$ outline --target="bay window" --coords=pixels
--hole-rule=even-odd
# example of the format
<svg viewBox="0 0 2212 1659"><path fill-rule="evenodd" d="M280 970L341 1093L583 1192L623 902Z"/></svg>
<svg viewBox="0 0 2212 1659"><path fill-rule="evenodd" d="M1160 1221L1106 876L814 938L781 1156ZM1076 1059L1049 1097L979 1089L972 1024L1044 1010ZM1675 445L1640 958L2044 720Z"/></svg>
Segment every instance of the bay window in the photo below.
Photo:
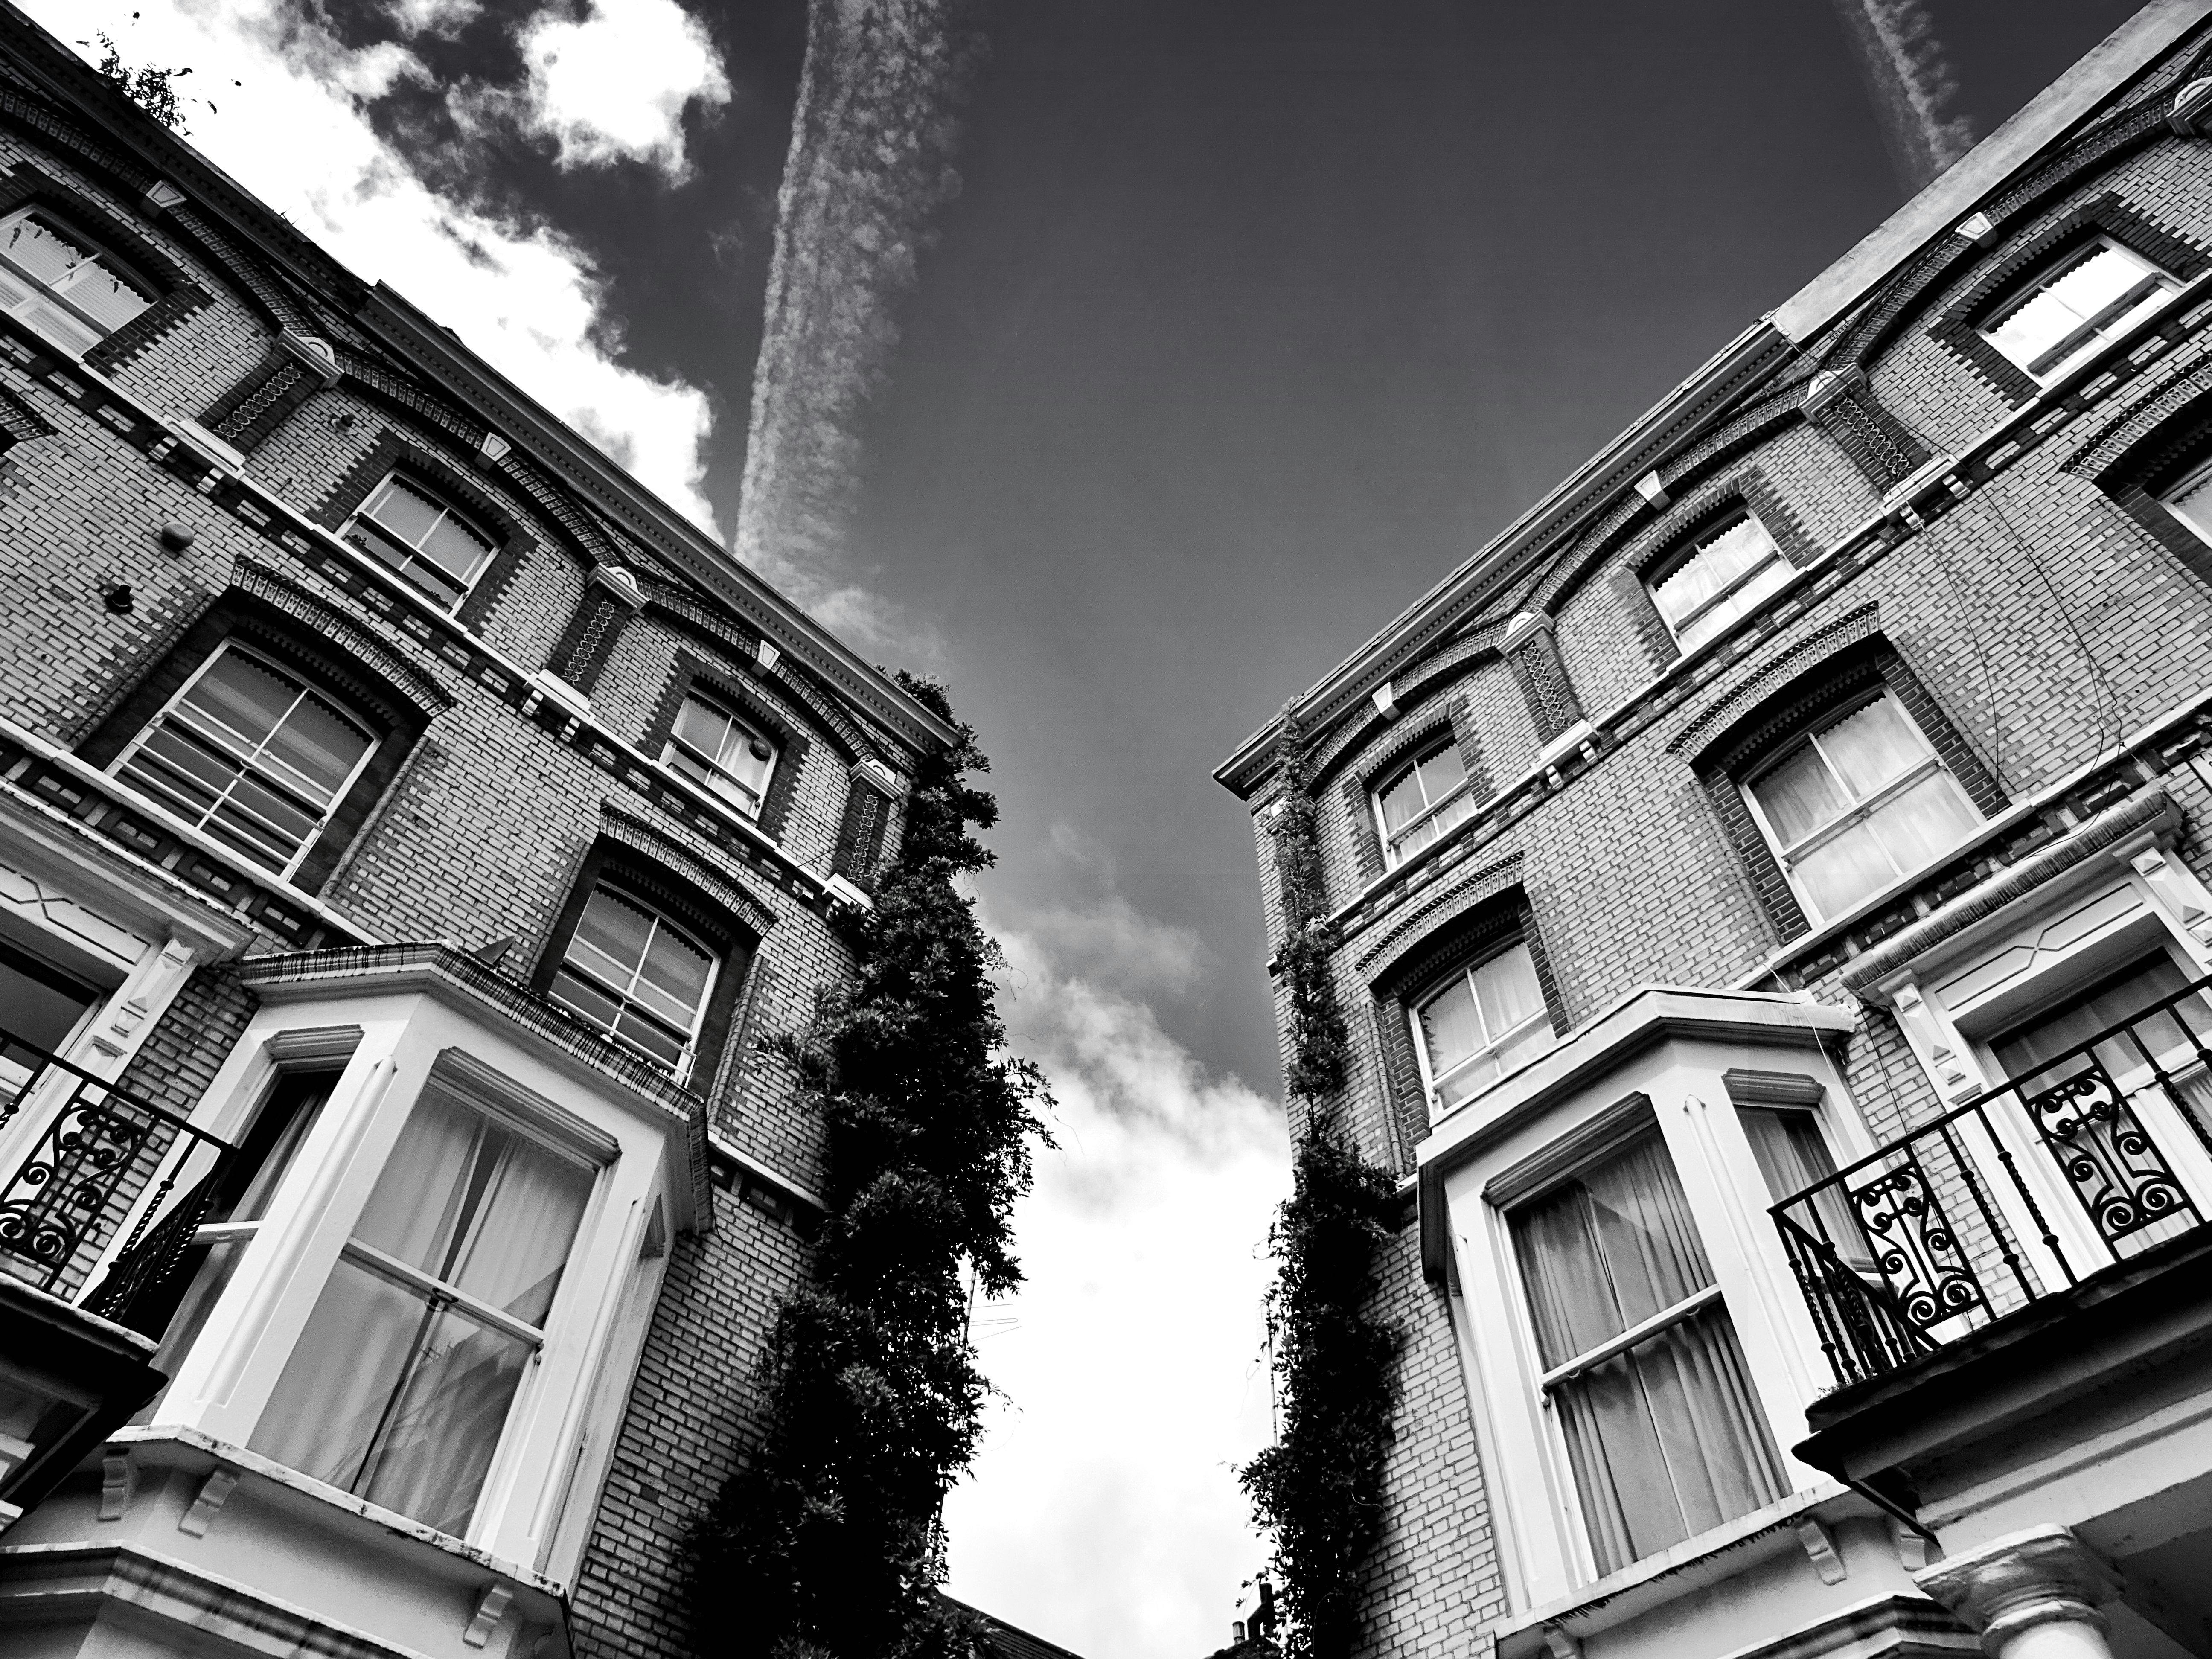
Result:
<svg viewBox="0 0 2212 1659"><path fill-rule="evenodd" d="M2056 379L2143 317L2166 303L2180 287L2172 276L2112 239L2100 237L2067 254L1980 325L1981 332L1996 349L2034 378L2046 382Z"/></svg>
<svg viewBox="0 0 2212 1659"><path fill-rule="evenodd" d="M1981 814L1893 694L1887 690L1814 729L1743 787L1753 816L1799 898L1814 921L1832 919L1859 902L1927 866L1970 836L1982 824Z"/></svg>
<svg viewBox="0 0 2212 1659"><path fill-rule="evenodd" d="M120 754L112 770L187 823L264 869L289 877L298 866L376 748L376 736L355 714L268 657L229 641L216 650Z"/></svg>
<svg viewBox="0 0 2212 1659"><path fill-rule="evenodd" d="M1790 1488L1668 1150L1654 1127L1513 1209L1507 1219L1541 1370L1539 1383L1546 1415L1565 1456L1592 1559L1602 1576L1778 1498Z"/></svg>
<svg viewBox="0 0 2212 1659"><path fill-rule="evenodd" d="M1382 837L1386 866L1394 867L1471 817L1475 805L1465 763L1449 738L1391 775L1371 794Z"/></svg>
<svg viewBox="0 0 2212 1659"><path fill-rule="evenodd" d="M1754 611L1764 599L1790 579L1794 570L1759 519L1746 514L1699 536L1686 553L1668 563L1649 585L1652 601L1680 647L1686 651L1720 634L1737 620Z"/></svg>
<svg viewBox="0 0 2212 1659"><path fill-rule="evenodd" d="M341 532L345 538L391 568L401 578L449 611L459 605L483 574L495 550L491 538L421 486L394 473L385 477Z"/></svg>
<svg viewBox="0 0 2212 1659"><path fill-rule="evenodd" d="M0 309L21 319L45 337L74 353L82 354L154 304L152 292L89 240L42 209L26 207L0 220Z"/></svg>
<svg viewBox="0 0 2212 1659"><path fill-rule="evenodd" d="M732 804L747 817L758 819L778 757L775 745L759 730L718 702L696 691L685 696L664 754L664 763Z"/></svg>
<svg viewBox="0 0 2212 1659"><path fill-rule="evenodd" d="M1516 941L1504 950L1455 972L1417 1002L1411 1015L1432 1115L1448 1111L1553 1045L1553 1034L1534 959L1526 941Z"/></svg>
<svg viewBox="0 0 2212 1659"><path fill-rule="evenodd" d="M457 1536L465 1533L522 1376L537 1354L596 1173L592 1167L443 1092L429 1091L415 1106L248 1443L252 1449L314 1478Z"/></svg>
<svg viewBox="0 0 2212 1659"><path fill-rule="evenodd" d="M572 1012L682 1079L690 1073L704 1013L720 963L718 954L656 907L618 887L600 882L591 890L550 983L550 994Z"/></svg>

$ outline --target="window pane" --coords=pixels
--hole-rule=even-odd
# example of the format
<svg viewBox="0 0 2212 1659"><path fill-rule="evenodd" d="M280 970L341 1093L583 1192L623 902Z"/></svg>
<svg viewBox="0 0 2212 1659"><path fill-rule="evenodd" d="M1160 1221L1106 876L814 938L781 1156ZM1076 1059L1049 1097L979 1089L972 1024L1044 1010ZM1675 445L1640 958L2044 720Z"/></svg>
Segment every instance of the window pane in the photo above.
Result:
<svg viewBox="0 0 2212 1659"><path fill-rule="evenodd" d="M341 1256L327 1280L248 1441L249 1448L312 1478L350 1491L362 1474L380 1425L404 1379L425 1323L426 1304L420 1296L379 1275L351 1258Z"/></svg>
<svg viewBox="0 0 2212 1659"><path fill-rule="evenodd" d="M1728 1315L1717 1307L1703 1310L1553 1391L1599 1572L1613 1571L1780 1498L1788 1487Z"/></svg>
<svg viewBox="0 0 2212 1659"><path fill-rule="evenodd" d="M1933 754L1929 745L1893 696L1887 694L1819 732L1819 744L1856 799L1863 799L1876 793L1881 786L1913 769Z"/></svg>
<svg viewBox="0 0 2212 1659"><path fill-rule="evenodd" d="M368 516L411 549L418 546L443 514L441 507L396 478L387 479L363 511Z"/></svg>
<svg viewBox="0 0 2212 1659"><path fill-rule="evenodd" d="M466 586L489 553L489 545L475 535L449 514L438 523L422 544L422 556L454 580Z"/></svg>
<svg viewBox="0 0 2212 1659"><path fill-rule="evenodd" d="M620 1016L622 1004L618 997L566 967L557 972L550 990L555 999L584 1018L604 1030L612 1030Z"/></svg>
<svg viewBox="0 0 2212 1659"><path fill-rule="evenodd" d="M1868 820L1903 873L1925 866L1960 844L1981 825L1980 816L1950 774L1938 771L1922 780L1872 811Z"/></svg>
<svg viewBox="0 0 2212 1659"><path fill-rule="evenodd" d="M2161 951L2109 980L2036 1015L1994 1041L1993 1049L2007 1076L2029 1084L2032 1089L2046 1087L2062 1073L2036 1076L2044 1062L2111 1028L2135 1018L2150 1006L2183 989L2190 976ZM2182 1046L2188 1041L2172 1012L2163 1012L2134 1027L2154 1056ZM2143 1053L2130 1039L2118 1037L2098 1047L2097 1056L2112 1071L2131 1069L2144 1063ZM2177 1006L2190 1030L2200 1036L2212 1036L2212 1014L2198 996Z"/></svg>
<svg viewBox="0 0 2212 1659"><path fill-rule="evenodd" d="M1792 870L1818 918L1832 917L1895 880L1901 872L1892 863L1872 827L1860 823L1840 832L1794 861Z"/></svg>
<svg viewBox="0 0 2212 1659"><path fill-rule="evenodd" d="M303 688L297 680L239 652L227 649L199 676L181 700L181 704L215 726L221 733L250 753L272 732Z"/></svg>
<svg viewBox="0 0 2212 1659"><path fill-rule="evenodd" d="M455 1536L465 1533L532 1346L454 1309L433 1318L423 1334L413 1370L390 1413L356 1490L367 1499Z"/></svg>
<svg viewBox="0 0 2212 1659"><path fill-rule="evenodd" d="M667 1024L652 1018L641 1007L634 1006L623 1009L611 1029L615 1034L641 1048L665 1068L674 1069L682 1059L687 1036L671 1030Z"/></svg>
<svg viewBox="0 0 2212 1659"><path fill-rule="evenodd" d="M1448 746L1420 763L1417 769L1427 802L1434 804L1464 783L1467 776L1463 763L1456 749Z"/></svg>
<svg viewBox="0 0 2212 1659"><path fill-rule="evenodd" d="M323 699L310 693L299 701L266 744L263 760L276 770L279 781L301 789L317 805L328 805L372 744L368 735Z"/></svg>
<svg viewBox="0 0 2212 1659"><path fill-rule="evenodd" d="M1689 558L1652 587L1654 600L1670 625L1676 625L1744 574L1769 562L1779 562L1779 553L1771 537L1755 519L1747 517L1728 526L1705 541Z"/></svg>
<svg viewBox="0 0 2212 1659"><path fill-rule="evenodd" d="M2045 290L2050 299L2080 319L2094 319L2119 305L2145 280L2157 274L2154 267L2130 250L2107 243L2059 275Z"/></svg>
<svg viewBox="0 0 2212 1659"><path fill-rule="evenodd" d="M1738 1115L1771 1198L1777 1204L1793 1198L1836 1173L1836 1166L1810 1111L1802 1109L1741 1107ZM1842 1259L1853 1263L1868 1262L1871 1255L1863 1231L1856 1224L1848 1197L1839 1188L1830 1188L1814 1201L1808 1216L1801 1207L1791 1218L1835 1249Z"/></svg>
<svg viewBox="0 0 2212 1659"><path fill-rule="evenodd" d="M1394 836L1425 809L1418 770L1410 770L1397 781L1381 793L1379 799L1387 831Z"/></svg>
<svg viewBox="0 0 2212 1659"><path fill-rule="evenodd" d="M714 958L664 924L655 932L641 979L640 990L656 989L670 1000L671 1010L686 1018L695 1015L703 999Z"/></svg>
<svg viewBox="0 0 2212 1659"><path fill-rule="evenodd" d="M1474 814L1477 804L1471 793L1462 793L1437 811L1432 820L1436 836L1439 836L1471 818Z"/></svg>
<svg viewBox="0 0 2212 1659"><path fill-rule="evenodd" d="M1419 1018L1433 1077L1439 1077L1480 1050L1486 1039L1473 993L1464 976L1457 976L1440 993L1420 1008Z"/></svg>
<svg viewBox="0 0 2212 1659"><path fill-rule="evenodd" d="M2137 310L2161 302L2166 285L2155 268L2126 250L2107 243L2060 272L2017 307L1986 329L1990 339L2004 353L2035 373L2054 373L2067 358L2094 341L2093 325L2108 329L2146 284L2154 288Z"/></svg>
<svg viewBox="0 0 2212 1659"><path fill-rule="evenodd" d="M1711 1271L1672 1164L1659 1137L1655 1133L1593 1166L1514 1213L1511 1226L1544 1364L1554 1369L1710 1285Z"/></svg>
<svg viewBox="0 0 2212 1659"><path fill-rule="evenodd" d="M89 251L40 217L26 214L8 225L4 240L0 240L0 251L34 279L52 288L67 277L80 264L90 257Z"/></svg>
<svg viewBox="0 0 2212 1659"><path fill-rule="evenodd" d="M417 1101L356 1229L356 1237L531 1324L543 1321L592 1184L589 1171L526 1139L458 1101L432 1091Z"/></svg>
<svg viewBox="0 0 2212 1659"><path fill-rule="evenodd" d="M1478 967L1472 974L1487 1030L1499 1036L1544 1011L1544 1005L1531 954L1525 944L1517 944L1510 950Z"/></svg>
<svg viewBox="0 0 2212 1659"><path fill-rule="evenodd" d="M19 955L0 944L0 1028L10 1036L50 1052L58 1051L100 995L95 990L39 960Z"/></svg>
<svg viewBox="0 0 2212 1659"><path fill-rule="evenodd" d="M1833 822L1845 810L1846 802L1826 764L1810 744L1801 746L1786 760L1752 784L1752 791L1771 828L1784 847L1793 845L1825 824Z"/></svg>
<svg viewBox="0 0 2212 1659"><path fill-rule="evenodd" d="M71 303L88 314L103 331L112 331L149 308L149 300L102 262L94 258L80 267L71 277L57 288Z"/></svg>
<svg viewBox="0 0 2212 1659"><path fill-rule="evenodd" d="M599 962L583 958L593 967L605 963L620 968L619 986L624 989L645 957L655 919L652 913L621 897L604 886L594 889L575 929L574 943L599 953Z"/></svg>
<svg viewBox="0 0 2212 1659"><path fill-rule="evenodd" d="M677 735L710 761L717 760L721 754L731 722L721 712L695 698L686 698L677 722Z"/></svg>

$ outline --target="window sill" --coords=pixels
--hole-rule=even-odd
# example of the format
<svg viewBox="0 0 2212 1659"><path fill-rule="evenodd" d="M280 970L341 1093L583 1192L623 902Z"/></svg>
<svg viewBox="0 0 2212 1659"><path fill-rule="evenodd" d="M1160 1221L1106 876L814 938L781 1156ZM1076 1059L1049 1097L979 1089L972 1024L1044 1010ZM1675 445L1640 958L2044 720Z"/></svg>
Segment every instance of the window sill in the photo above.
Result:
<svg viewBox="0 0 2212 1659"><path fill-rule="evenodd" d="M1544 1633L1547 1627L1565 1627L1578 1640L1631 1620L1740 1571L1747 1564L1743 1547L1762 1539L1771 1541L1767 1554L1802 1548L1794 1529L1801 1521L1877 1514L1873 1505L1838 1484L1825 1480L1574 1589L1567 1595L1489 1626L1496 1659L1522 1659L1552 1652Z"/></svg>
<svg viewBox="0 0 2212 1659"><path fill-rule="evenodd" d="M291 1493L368 1522L380 1530L495 1574L505 1580L550 1597L565 1600L568 1589L562 1583L431 1527L310 1478L262 1455L184 1426L155 1425L119 1429L109 1437L106 1444L156 1466L199 1465L201 1455Z"/></svg>

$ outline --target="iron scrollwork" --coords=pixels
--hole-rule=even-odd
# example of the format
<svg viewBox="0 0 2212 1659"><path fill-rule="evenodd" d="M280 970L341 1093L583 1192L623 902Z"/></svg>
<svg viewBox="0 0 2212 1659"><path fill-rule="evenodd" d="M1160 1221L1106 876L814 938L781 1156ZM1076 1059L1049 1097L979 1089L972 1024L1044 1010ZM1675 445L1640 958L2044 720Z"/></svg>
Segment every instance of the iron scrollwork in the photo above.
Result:
<svg viewBox="0 0 2212 1659"><path fill-rule="evenodd" d="M2196 1206L2101 1064L2093 1062L2086 1069L2025 1101L2027 1114L2100 1237L2110 1245L2155 1222L2177 1214L2196 1215Z"/></svg>

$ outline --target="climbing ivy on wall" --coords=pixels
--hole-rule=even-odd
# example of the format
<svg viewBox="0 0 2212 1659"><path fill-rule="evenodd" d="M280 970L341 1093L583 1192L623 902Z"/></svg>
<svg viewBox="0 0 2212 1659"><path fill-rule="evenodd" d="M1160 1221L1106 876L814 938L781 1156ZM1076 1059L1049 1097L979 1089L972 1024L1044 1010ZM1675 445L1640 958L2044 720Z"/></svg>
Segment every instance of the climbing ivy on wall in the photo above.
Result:
<svg viewBox="0 0 2212 1659"><path fill-rule="evenodd" d="M1373 1313L1378 1253L1389 1245L1394 1182L1389 1171L1362 1160L1336 1099L1345 1083L1349 1042L1328 969L1335 934L1330 925L1309 760L1291 705L1280 716L1281 806L1273 823L1281 890L1279 966L1286 983L1291 1041L1285 1079L1299 1108L1293 1194L1280 1209L1269 1238L1279 1271L1267 1298L1267 1321L1281 1419L1277 1441L1240 1472L1241 1481L1273 1545L1273 1568L1283 1584L1292 1659L1346 1659L1361 1633L1361 1569L1385 1522L1384 1465L1391 1439L1403 1334Z"/></svg>
<svg viewBox="0 0 2212 1659"><path fill-rule="evenodd" d="M936 1522L945 1492L974 1456L986 1389L967 1330L971 1294L1003 1295L1022 1282L1010 1235L1010 1207L1030 1184L1031 1137L1049 1145L1036 1109L1049 1102L1035 1066L1007 1057L990 973L996 954L956 883L993 861L971 833L996 822L995 801L965 781L988 766L965 725L952 748L922 762L909 797L903 840L855 937L856 972L850 988L824 997L811 1030L791 1045L804 1105L819 1111L828 1127L827 1217L817 1238L814 1279L783 1302L763 1364L765 1435L751 1462L731 1480L693 1540L691 1618L695 1650L708 1659L744 1654L774 1659L938 1659L969 1650L957 1616L937 1592L944 1565ZM951 723L951 708L940 686L901 675L905 690Z"/></svg>

